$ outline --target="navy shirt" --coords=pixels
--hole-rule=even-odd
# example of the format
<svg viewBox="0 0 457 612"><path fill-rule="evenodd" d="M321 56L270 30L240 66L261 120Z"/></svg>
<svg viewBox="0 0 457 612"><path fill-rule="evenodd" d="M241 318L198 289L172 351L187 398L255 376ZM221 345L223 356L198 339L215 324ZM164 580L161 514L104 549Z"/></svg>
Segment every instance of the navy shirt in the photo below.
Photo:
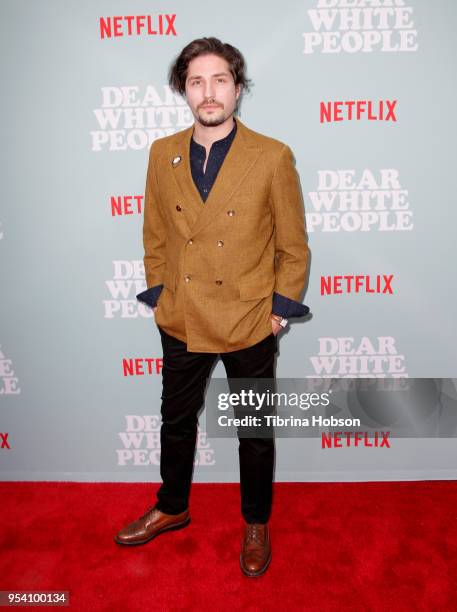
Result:
<svg viewBox="0 0 457 612"><path fill-rule="evenodd" d="M199 144L192 138L190 142L190 161L192 176L202 199L205 203L216 179L218 173L234 139L237 128L235 121L234 126L231 132L224 138L214 142L211 147L206 166L205 172L203 172L203 168L206 157L206 151L205 147Z"/></svg>
<svg viewBox="0 0 457 612"><path fill-rule="evenodd" d="M190 162L192 177L197 188L204 203L207 199L221 167L236 134L237 126L234 120L234 126L230 133L225 137L212 143L208 157L205 172L203 172L203 168L206 157L206 151L205 147L197 143L192 137L190 141ZM273 294L272 311L273 313L286 318L303 316L309 312L308 307L296 301L276 293ZM150 288L135 297L153 308L156 304L159 296L163 288L162 284Z"/></svg>

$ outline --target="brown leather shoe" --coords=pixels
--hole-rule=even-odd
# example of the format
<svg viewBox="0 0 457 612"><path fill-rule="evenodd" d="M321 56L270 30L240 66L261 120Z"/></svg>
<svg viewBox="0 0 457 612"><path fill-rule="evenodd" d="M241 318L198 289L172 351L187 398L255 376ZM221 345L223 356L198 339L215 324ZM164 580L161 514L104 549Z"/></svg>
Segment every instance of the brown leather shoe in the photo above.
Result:
<svg viewBox="0 0 457 612"><path fill-rule="evenodd" d="M268 524L246 524L245 532L242 544L240 559L240 565L244 574L251 577L260 576L266 571L271 560L271 548Z"/></svg>
<svg viewBox="0 0 457 612"><path fill-rule="evenodd" d="M116 543L124 545L138 545L147 543L161 533L171 530L176 530L184 527L188 525L190 521L189 511L187 510L177 515L172 515L163 513L154 506L148 509L146 513L138 519L119 531L114 539Z"/></svg>

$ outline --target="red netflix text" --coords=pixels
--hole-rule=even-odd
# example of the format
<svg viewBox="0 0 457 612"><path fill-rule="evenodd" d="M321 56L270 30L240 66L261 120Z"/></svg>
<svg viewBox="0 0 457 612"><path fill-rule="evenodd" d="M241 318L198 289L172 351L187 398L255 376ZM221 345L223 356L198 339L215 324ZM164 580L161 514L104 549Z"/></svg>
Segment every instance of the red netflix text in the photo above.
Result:
<svg viewBox="0 0 457 612"><path fill-rule="evenodd" d="M123 358L123 373L124 377L131 376L156 375L161 373L163 365L163 358Z"/></svg>
<svg viewBox="0 0 457 612"><path fill-rule="evenodd" d="M351 100L347 101L338 101L320 102L320 123L336 121L351 120L360 120L363 118L373 121L392 121L396 122L395 107L398 100L381 100L377 101L365 100Z"/></svg>
<svg viewBox="0 0 457 612"><path fill-rule="evenodd" d="M391 448L389 438L390 432L382 432L375 431L370 438L369 432L344 432L322 433L321 440L321 448L332 448L355 447L366 447Z"/></svg>
<svg viewBox="0 0 457 612"><path fill-rule="evenodd" d="M107 38L127 36L153 35L170 36L168 35L178 36L174 24L176 18L176 14L160 14L158 15L137 15L104 17L100 17L99 22L101 39Z"/></svg>
<svg viewBox="0 0 457 612"><path fill-rule="evenodd" d="M138 214L142 214L143 195L126 195L122 196L110 196L111 214L113 217L116 216Z"/></svg>
<svg viewBox="0 0 457 612"><path fill-rule="evenodd" d="M321 276L321 282L320 291L321 295L349 293L364 293L393 294L392 283L394 275L387 275L383 274L374 276L370 275L347 275Z"/></svg>
<svg viewBox="0 0 457 612"><path fill-rule="evenodd" d="M9 434L7 433L0 433L0 449L9 449L11 448L9 444L8 439Z"/></svg>

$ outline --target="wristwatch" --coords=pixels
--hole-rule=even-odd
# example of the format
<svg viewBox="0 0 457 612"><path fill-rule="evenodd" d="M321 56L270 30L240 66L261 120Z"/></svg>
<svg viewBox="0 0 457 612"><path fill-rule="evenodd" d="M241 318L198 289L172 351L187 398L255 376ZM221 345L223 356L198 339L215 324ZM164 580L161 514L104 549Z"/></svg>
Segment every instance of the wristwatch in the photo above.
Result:
<svg viewBox="0 0 457 612"><path fill-rule="evenodd" d="M283 328L285 328L288 324L288 319L282 317L278 315L272 314L271 317L273 319Z"/></svg>

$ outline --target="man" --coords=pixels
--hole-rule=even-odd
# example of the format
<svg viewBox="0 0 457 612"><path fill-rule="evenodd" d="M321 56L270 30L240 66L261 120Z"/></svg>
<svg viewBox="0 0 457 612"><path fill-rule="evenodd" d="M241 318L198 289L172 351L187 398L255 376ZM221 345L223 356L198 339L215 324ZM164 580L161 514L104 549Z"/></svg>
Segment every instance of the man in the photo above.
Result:
<svg viewBox="0 0 457 612"><path fill-rule="evenodd" d="M276 335L287 323L287 318L306 314L310 310L299 302L305 284L308 256L301 191L291 151L285 144L247 129L235 115L243 90L248 87L244 59L237 49L214 38L197 39L185 47L170 68L169 81L173 90L185 96L195 120L193 127L156 141L151 146L146 186L144 224L145 270L148 289L136 297L153 307L163 347L163 378L160 474L163 482L157 494L157 503L140 518L120 531L115 539L118 544L134 545L146 543L164 531L185 527L190 521L188 506L198 425L197 414L203 404L206 381L219 354L229 378L274 379L274 359L277 348ZM271 511L274 455L274 438L239 438L241 510L246 522L240 557L241 570L248 576L260 576L267 569L271 556L268 522Z"/></svg>

